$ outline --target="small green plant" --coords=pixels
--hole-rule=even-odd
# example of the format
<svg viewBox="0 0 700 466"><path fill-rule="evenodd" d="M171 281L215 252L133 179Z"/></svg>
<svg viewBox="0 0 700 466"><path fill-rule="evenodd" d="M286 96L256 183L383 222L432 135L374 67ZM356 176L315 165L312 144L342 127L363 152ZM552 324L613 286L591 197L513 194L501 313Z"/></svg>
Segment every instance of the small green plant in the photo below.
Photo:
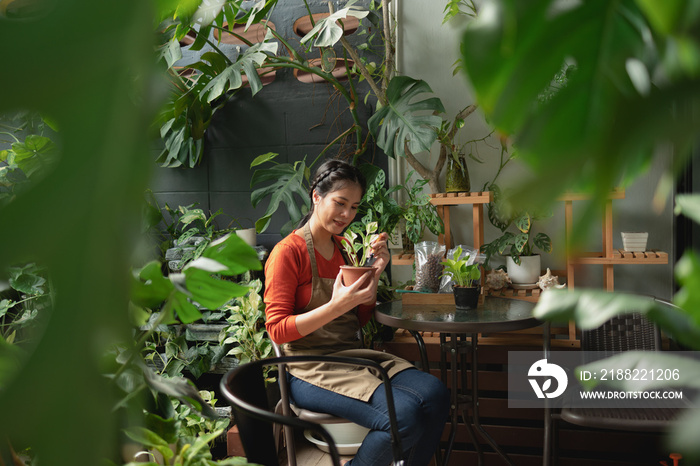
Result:
<svg viewBox="0 0 700 466"><path fill-rule="evenodd" d="M403 216L403 209L392 196L392 194L402 189L403 185L397 185L387 189L385 172L381 168L367 163L360 167L367 180L367 190L359 206L358 211L364 225L375 220L378 225L378 231L390 233L395 229Z"/></svg>
<svg viewBox="0 0 700 466"><path fill-rule="evenodd" d="M423 187L429 182L424 179L419 179L415 183L410 184L411 179L415 171L411 170L407 176L404 185L403 185L407 198L403 206L404 210L403 216L405 220L406 237L414 244L420 241L426 227L434 234L438 235L444 233L444 225L442 220L438 214L437 209L434 205L430 203L430 195L423 193Z"/></svg>
<svg viewBox="0 0 700 466"><path fill-rule="evenodd" d="M347 229L341 241L342 246L353 266L358 267L364 266L370 255L371 246L373 242L377 237L378 226L377 222L367 222L364 231L360 229L355 230L350 228Z"/></svg>
<svg viewBox="0 0 700 466"><path fill-rule="evenodd" d="M28 339L32 328L36 326L41 312L48 309L51 305L51 297L47 280L44 277L47 271L33 263L18 267L8 267L8 288L0 290L0 340L12 345L21 345Z"/></svg>
<svg viewBox="0 0 700 466"><path fill-rule="evenodd" d="M198 437L222 429L227 429L231 420L227 417L210 418L204 415L190 404L182 402L179 398L171 399L176 414L174 418L179 424L178 435L182 437ZM215 397L215 392L207 390L199 390L200 397L214 409L218 400Z"/></svg>
<svg viewBox="0 0 700 466"><path fill-rule="evenodd" d="M245 284L250 290L243 296L236 298L231 305L224 306L224 310L230 313L227 319L229 325L221 331L219 339L222 347L232 347L227 354L236 357L242 364L256 360L264 359L270 356L272 352L272 345L265 328L265 304L261 297L262 282L257 279ZM268 366L265 370L265 380L268 384L276 380L268 374L275 368Z"/></svg>
<svg viewBox="0 0 700 466"><path fill-rule="evenodd" d="M447 259L441 263L444 267L441 277L447 276L451 278L457 287L472 287L476 286L481 277L480 265L477 263L469 264L470 257L467 253L461 260L462 250L459 246L454 251L454 259Z"/></svg>

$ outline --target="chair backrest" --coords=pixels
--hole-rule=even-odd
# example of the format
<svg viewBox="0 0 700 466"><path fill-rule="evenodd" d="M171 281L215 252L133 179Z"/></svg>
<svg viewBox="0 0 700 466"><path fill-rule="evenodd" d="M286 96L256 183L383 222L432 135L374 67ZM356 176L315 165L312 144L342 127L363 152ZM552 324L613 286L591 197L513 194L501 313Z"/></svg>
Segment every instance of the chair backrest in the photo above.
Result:
<svg viewBox="0 0 700 466"><path fill-rule="evenodd" d="M583 351L597 351L609 353L615 353L632 350L644 350L651 351L660 350L660 332L656 326L639 313L632 313L614 317L596 329L582 331L582 338L581 345Z"/></svg>
<svg viewBox="0 0 700 466"><path fill-rule="evenodd" d="M278 466L279 462L273 430L273 424L280 424L314 432L329 445L329 452L334 465L340 466L340 459L337 448L331 436L322 426L288 415L274 413L269 407L264 383L263 366L280 363L282 358L271 358L260 361L255 361L241 365L225 374L221 382L221 390L228 403L232 406L236 423L248 462L260 464L264 466Z"/></svg>

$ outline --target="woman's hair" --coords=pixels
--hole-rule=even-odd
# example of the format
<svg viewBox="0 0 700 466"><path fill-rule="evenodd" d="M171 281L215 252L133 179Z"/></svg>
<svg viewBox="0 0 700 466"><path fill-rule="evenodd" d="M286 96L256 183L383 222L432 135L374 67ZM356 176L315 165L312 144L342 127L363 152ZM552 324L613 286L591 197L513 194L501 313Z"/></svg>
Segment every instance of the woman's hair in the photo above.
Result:
<svg viewBox="0 0 700 466"><path fill-rule="evenodd" d="M309 195L312 199L314 190L320 197L324 197L328 194L343 188L347 182L355 183L361 187L363 197L366 190L366 182L365 178L358 168L345 161L337 159L330 159L325 162L318 168L312 181L309 191ZM314 211L314 204L312 201L309 212L302 218L296 228L300 228L306 224L311 217Z"/></svg>

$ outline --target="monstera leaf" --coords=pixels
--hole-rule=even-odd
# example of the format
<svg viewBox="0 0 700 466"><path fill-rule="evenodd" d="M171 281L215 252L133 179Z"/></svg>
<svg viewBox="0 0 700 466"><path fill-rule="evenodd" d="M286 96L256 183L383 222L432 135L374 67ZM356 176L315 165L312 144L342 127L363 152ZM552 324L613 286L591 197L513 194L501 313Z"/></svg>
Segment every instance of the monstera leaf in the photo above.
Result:
<svg viewBox="0 0 700 466"><path fill-rule="evenodd" d="M431 87L424 81L415 79L405 76L396 76L390 81L387 91L388 104L378 109L368 122L370 131L376 139L379 146L388 156L393 157L404 153L404 144L407 143L411 152L428 151L437 138L437 132L443 120L434 113L446 112L439 98L435 97L417 100L422 93L432 93ZM427 115L423 112L429 110L432 114Z"/></svg>
<svg viewBox="0 0 700 466"><path fill-rule="evenodd" d="M264 187L254 190L251 195L251 201L254 208L266 197L270 195L270 202L263 217L256 221L256 229L258 233L264 232L268 227L272 216L277 210L281 203L285 203L291 221L283 229L283 235L290 231L290 225L299 221L303 215L309 208L309 197L303 181L308 178L308 169L304 160L292 164L276 164L270 168L256 170L251 179L251 187L261 183L272 181L272 183ZM273 158L270 154L264 154L252 162L251 168Z"/></svg>
<svg viewBox="0 0 700 466"><path fill-rule="evenodd" d="M251 86L253 96L262 88L262 84L258 75L256 69L261 66L269 54L273 55L277 53L278 46L278 42L266 42L271 37L268 31L268 36L265 41L254 45L249 48L231 65L224 68L203 87L201 95L207 102L211 102L230 90L237 89L241 87L243 83L242 78L242 72L245 73ZM208 53L203 57L218 60L222 60L221 55L214 53Z"/></svg>
<svg viewBox="0 0 700 466"><path fill-rule="evenodd" d="M338 24L338 20L342 20L349 16L361 19L366 17L369 12L353 7L354 1L350 1L345 8L339 10L325 18L318 21L312 30L301 39L301 43L304 43L316 36L314 43L314 47L332 47L335 43L339 41L343 34L343 28Z"/></svg>

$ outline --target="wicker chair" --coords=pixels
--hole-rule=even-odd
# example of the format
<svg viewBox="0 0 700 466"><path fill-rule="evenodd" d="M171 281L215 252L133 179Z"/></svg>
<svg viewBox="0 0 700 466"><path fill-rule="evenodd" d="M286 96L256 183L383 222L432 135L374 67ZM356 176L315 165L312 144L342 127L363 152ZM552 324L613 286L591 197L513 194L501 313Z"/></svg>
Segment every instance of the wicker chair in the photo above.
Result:
<svg viewBox="0 0 700 466"><path fill-rule="evenodd" d="M557 460L558 441L557 421L561 420L573 424L591 428L633 431L661 432L666 430L680 412L680 408L661 405L657 399L651 407L643 408L638 400L634 408L625 407L625 403L621 402L618 407L610 408L571 407L566 405L558 412L545 413L546 418L545 435L543 458L543 465L550 466L553 455ZM605 357L626 351L661 351L661 341L659 329L638 312L614 317L597 329L582 331L581 346L583 351L605 353Z"/></svg>

